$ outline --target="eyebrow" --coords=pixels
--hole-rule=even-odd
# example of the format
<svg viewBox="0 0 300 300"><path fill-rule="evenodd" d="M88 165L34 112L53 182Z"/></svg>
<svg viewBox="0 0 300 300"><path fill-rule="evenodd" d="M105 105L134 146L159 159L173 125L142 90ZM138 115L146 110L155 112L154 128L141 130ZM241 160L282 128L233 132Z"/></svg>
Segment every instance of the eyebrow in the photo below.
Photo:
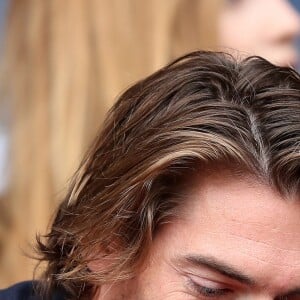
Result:
<svg viewBox="0 0 300 300"><path fill-rule="evenodd" d="M208 268L214 272L215 272L230 278L236 281L239 281L240 283L252 286L256 284L255 280L237 270L233 267L225 263L220 261L213 257L209 257L198 255L188 255L183 257L183 261L196 267L204 267Z"/></svg>

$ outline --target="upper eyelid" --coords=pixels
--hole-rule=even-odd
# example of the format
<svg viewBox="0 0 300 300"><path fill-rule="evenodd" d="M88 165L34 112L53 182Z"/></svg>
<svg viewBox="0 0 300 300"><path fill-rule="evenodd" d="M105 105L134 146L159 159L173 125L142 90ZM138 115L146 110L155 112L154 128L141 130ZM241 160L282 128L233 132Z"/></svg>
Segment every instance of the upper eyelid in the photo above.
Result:
<svg viewBox="0 0 300 300"><path fill-rule="evenodd" d="M190 285L192 280L190 277L204 278L204 277L200 275L198 271L195 271L193 267L184 267L184 266L177 263L170 263L170 267L187 279L190 280ZM212 279L211 280L208 276L204 279L209 280L216 283L221 285L225 287L223 288L217 288L220 289L225 289L233 291L242 289L241 288L242 284L236 283L236 281L218 273L217 274L217 275L223 277L226 282L221 281ZM202 286L193 280L193 284L197 285ZM203 268L208 269L210 269L204 266L203 267ZM215 274L213 271L210 273Z"/></svg>
<svg viewBox="0 0 300 300"><path fill-rule="evenodd" d="M188 276L191 280L197 284L202 285L200 284L202 283L197 281L199 280L204 282L203 284L208 284L206 283L205 282L210 282L214 285L218 285L221 287L213 287L211 288L218 289L222 289L223 285L225 287L231 286L232 285L228 284L227 283L212 279L201 276L196 275L189 273Z"/></svg>
<svg viewBox="0 0 300 300"><path fill-rule="evenodd" d="M234 291L228 288L214 288L208 287L203 285L203 286L197 283L190 278L189 280L189 284L188 284L195 292L205 296L205 291L203 290L207 289L210 290L215 291L215 294L208 295L207 293L206 297L212 297L210 298L221 296L223 296Z"/></svg>
<svg viewBox="0 0 300 300"><path fill-rule="evenodd" d="M232 267L224 264L213 257L206 257L204 256L191 254L178 258L177 264L182 271L195 270L195 274L198 274L197 270L205 269L212 273L212 274L216 274L225 280L230 280L233 284L244 285L252 285L250 286L257 285L255 281L246 275L236 270Z"/></svg>

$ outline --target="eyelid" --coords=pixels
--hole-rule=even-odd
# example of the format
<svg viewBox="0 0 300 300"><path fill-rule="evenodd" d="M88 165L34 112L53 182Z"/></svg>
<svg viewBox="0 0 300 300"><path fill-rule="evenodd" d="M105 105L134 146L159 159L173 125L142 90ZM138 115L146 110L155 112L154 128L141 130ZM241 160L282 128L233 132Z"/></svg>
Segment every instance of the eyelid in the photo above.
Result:
<svg viewBox="0 0 300 300"><path fill-rule="evenodd" d="M188 276L194 283L198 285L203 286L214 289L229 289L229 285L218 281L217 280L213 280L205 277L196 276L196 275L189 274Z"/></svg>
<svg viewBox="0 0 300 300"><path fill-rule="evenodd" d="M246 283L241 282L238 280L219 273L214 271L207 267L203 266L203 267L195 269L191 267L181 271L181 273L187 276L191 276L194 278L205 278L210 281L225 285L235 290L237 289L239 290L245 288L248 284ZM251 283L248 285L253 285L253 283Z"/></svg>
<svg viewBox="0 0 300 300"><path fill-rule="evenodd" d="M189 285L198 296L200 295L209 298L213 298L223 296L229 293L230 293L234 292L230 289L228 288L217 288L213 287L208 284L203 282L203 283L200 284L196 282L191 278L189 278ZM209 282L209 280L205 280L208 282Z"/></svg>

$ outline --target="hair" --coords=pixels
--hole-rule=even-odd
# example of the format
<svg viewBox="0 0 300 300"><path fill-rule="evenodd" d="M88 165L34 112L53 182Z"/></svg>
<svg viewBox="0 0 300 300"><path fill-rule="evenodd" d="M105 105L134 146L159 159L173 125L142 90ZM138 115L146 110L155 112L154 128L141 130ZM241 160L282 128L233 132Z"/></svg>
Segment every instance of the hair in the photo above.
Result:
<svg viewBox="0 0 300 300"><path fill-rule="evenodd" d="M66 182L76 169L77 162L81 159L117 95L131 83L143 77L169 62L180 54L209 45L213 50L216 45L216 36L212 24L217 23L217 5L221 0L167 0L161 1L141 0L53 0L47 1L25 0L9 0L5 33L3 62L5 66L1 79L2 92L1 105L9 111L7 130L11 143L9 184L4 201L0 203L0 241L0 274L1 280L0 287L13 282L30 278L32 273L32 264L21 252L17 244L24 249L24 244L33 240L35 232L45 232L48 220L61 195L65 193L64 188Z"/></svg>
<svg viewBox="0 0 300 300"><path fill-rule="evenodd" d="M194 52L182 57L128 89L118 100L109 113L104 126L87 155L74 178L67 195L59 208L50 232L45 239L39 238L40 259L49 263L44 276L48 290L56 286L64 287L74 298L83 298L92 292L92 286L125 279L133 276L137 267L143 260L160 225L172 218L181 199L177 197L178 187L191 172L205 172L205 165L224 165L235 168L253 176L277 189L282 195L291 196L299 192L300 166L300 77L293 69L275 66L259 56L237 61L228 54L209 52ZM98 270L89 270L88 265L92 262L97 263Z"/></svg>

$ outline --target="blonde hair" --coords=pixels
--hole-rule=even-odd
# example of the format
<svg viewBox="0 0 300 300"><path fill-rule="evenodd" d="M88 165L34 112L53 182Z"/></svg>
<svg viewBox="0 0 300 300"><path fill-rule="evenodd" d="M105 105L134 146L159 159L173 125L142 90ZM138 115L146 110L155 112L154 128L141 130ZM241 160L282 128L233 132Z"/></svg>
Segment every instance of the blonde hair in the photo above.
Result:
<svg viewBox="0 0 300 300"><path fill-rule="evenodd" d="M181 58L131 87L121 96L108 115L103 128L75 176L68 193L59 208L51 229L45 240L39 238L39 247L42 261L49 263L44 277L47 290L51 292L56 286L63 287L71 296L89 300L94 286L125 279L135 275L137 266L142 262L160 225L175 217L176 208L185 201L180 195L180 187L188 175L197 172L205 175L206 166L222 165L242 173L250 174L265 184L269 184L283 195L289 197L299 193L300 183L300 154L298 150L300 141L300 76L292 69L275 66L260 57L254 57L238 62L229 55L210 52L195 52ZM89 269L89 264L96 262L96 270Z"/></svg>
<svg viewBox="0 0 300 300"><path fill-rule="evenodd" d="M2 82L11 110L11 126L12 142L10 186L6 200L10 218L9 226L5 227L0 265L7 283L28 277L32 268L20 251L24 246L24 241L31 241L36 231L44 231L57 198L64 193L63 186L73 172L76 162L80 159L118 93L130 83L160 67L176 55L196 46L201 47L203 40L212 36L210 29L211 22L201 25L209 34L196 36L191 33L198 33L195 26L205 15L204 11L219 0L162 0L148 1L132 0L128 1L116 0L54 0L48 1L24 0L20 1L12 0L8 11L5 56L5 75ZM199 13L201 18L194 12L193 18L187 16L190 11ZM200 1L205 10L198 10Z"/></svg>

